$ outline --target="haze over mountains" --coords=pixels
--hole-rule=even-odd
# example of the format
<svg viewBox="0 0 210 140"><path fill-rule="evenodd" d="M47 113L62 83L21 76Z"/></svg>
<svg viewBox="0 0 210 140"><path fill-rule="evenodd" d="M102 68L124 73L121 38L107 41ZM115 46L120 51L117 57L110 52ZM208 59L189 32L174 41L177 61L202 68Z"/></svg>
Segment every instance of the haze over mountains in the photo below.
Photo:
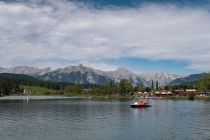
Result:
<svg viewBox="0 0 210 140"><path fill-rule="evenodd" d="M0 73L6 73L23 74L32 76L37 78L41 80L56 82L67 82L71 83L88 84L92 84L103 85L108 84L112 82L116 83L123 79L127 79L131 81L134 85L142 84L145 86L149 86L153 80L154 82L157 81L159 82L159 86L163 86L168 84L174 80L178 78L182 78L187 76L185 75L175 74L160 72L151 72L139 74L134 73L124 68L119 68L113 71L105 71L99 70L81 65L77 65L79 66L70 66L63 68L59 68L54 70L48 67L42 69L34 67L22 66L18 66L7 68L0 68Z"/></svg>

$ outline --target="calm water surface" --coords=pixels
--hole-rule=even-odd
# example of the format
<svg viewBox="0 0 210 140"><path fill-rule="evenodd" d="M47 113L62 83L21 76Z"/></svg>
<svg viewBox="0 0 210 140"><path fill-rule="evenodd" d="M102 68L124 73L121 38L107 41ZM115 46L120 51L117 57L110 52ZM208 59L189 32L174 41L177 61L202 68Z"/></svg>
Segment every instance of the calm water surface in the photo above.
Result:
<svg viewBox="0 0 210 140"><path fill-rule="evenodd" d="M154 107L142 109L133 109L128 107L133 101L99 100L83 99L64 99L50 100L44 99L46 100L29 100L29 103L25 100L0 100L0 140L125 140L150 139L154 140L167 139L190 139L190 140L210 139L210 102L204 101L193 101L151 100L150 103Z"/></svg>

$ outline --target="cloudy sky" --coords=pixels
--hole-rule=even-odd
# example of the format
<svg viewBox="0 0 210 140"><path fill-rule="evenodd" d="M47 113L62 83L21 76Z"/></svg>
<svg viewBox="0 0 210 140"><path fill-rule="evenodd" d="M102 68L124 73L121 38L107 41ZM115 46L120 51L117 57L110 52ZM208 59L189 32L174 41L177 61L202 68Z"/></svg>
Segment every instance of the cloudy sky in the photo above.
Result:
<svg viewBox="0 0 210 140"><path fill-rule="evenodd" d="M180 73L186 74L193 73L210 71L210 0L181 0L177 3L176 0L97 0L70 0L72 1L62 0L5 0L0 2L0 67L7 67L21 65L44 67L63 67L73 65L82 64L104 70L112 70L118 67L124 67L139 73L150 71L162 71Z"/></svg>

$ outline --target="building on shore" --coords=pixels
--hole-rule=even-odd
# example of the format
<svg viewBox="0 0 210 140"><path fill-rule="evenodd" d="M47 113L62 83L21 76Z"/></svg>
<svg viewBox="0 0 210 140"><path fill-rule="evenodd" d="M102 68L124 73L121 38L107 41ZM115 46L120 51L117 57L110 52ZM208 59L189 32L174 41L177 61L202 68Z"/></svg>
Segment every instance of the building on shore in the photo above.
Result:
<svg viewBox="0 0 210 140"><path fill-rule="evenodd" d="M164 97L173 96L173 93L171 91L167 90L163 90L159 91L153 92L153 96L156 97Z"/></svg>
<svg viewBox="0 0 210 140"><path fill-rule="evenodd" d="M143 98L154 97L164 97L173 96L174 95L171 91L167 90L161 90L157 91L145 92L138 92L137 94L138 96Z"/></svg>

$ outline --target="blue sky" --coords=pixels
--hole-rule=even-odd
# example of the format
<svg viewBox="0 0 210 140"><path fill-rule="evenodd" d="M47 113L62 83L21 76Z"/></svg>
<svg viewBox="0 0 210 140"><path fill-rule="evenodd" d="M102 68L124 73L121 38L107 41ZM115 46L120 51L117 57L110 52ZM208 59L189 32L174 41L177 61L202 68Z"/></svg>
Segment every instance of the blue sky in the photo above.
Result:
<svg viewBox="0 0 210 140"><path fill-rule="evenodd" d="M159 71L188 74L192 73L207 72L210 70L210 11L209 13L210 4L209 0L68 0L5 0L0 2L0 67L7 67L21 65L25 65L39 67L45 67L49 66L55 68L81 64L103 70L113 70L119 67L124 67L138 73Z"/></svg>
<svg viewBox="0 0 210 140"><path fill-rule="evenodd" d="M171 61L167 60L163 61L152 61L145 59L132 58L129 58L125 59L115 60L111 60L107 63L114 65L112 64L116 64L120 67L124 67L134 70L132 71L137 73L150 72L159 72L166 71L170 73L182 73L184 74L195 73L199 71L193 71L189 69L185 68L185 67L187 64L187 62L181 61Z"/></svg>
<svg viewBox="0 0 210 140"><path fill-rule="evenodd" d="M178 6L205 6L209 4L210 4L210 1L208 0L80 0L79 1L89 3L93 3L98 6L118 6L133 7L137 7L138 5L151 3L160 4L174 4ZM73 1L77 1L79 0L72 0Z"/></svg>

